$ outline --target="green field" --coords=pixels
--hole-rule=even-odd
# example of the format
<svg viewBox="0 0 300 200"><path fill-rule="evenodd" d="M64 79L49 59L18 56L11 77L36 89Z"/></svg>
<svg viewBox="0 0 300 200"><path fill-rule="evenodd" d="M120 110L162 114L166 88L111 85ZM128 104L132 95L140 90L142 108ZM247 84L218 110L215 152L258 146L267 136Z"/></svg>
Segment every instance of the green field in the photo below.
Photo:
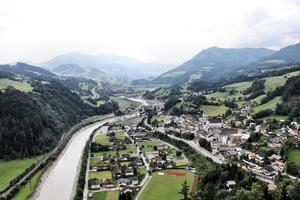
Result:
<svg viewBox="0 0 300 200"><path fill-rule="evenodd" d="M128 126L132 125L136 125L141 121L141 117L135 117L131 118L123 120L118 121L113 124L117 125L128 125Z"/></svg>
<svg viewBox="0 0 300 200"><path fill-rule="evenodd" d="M158 115L160 116L155 116L150 120L153 121L156 119L159 121L157 122L162 122L160 121L167 123L169 123L170 122L169 117L168 119L166 115Z"/></svg>
<svg viewBox="0 0 300 200"><path fill-rule="evenodd" d="M134 108L134 109L138 107L140 104L139 102L131 101L127 99L116 97L110 97L110 99L118 103L119 107L119 108L121 111L125 111L128 108Z"/></svg>
<svg viewBox="0 0 300 200"><path fill-rule="evenodd" d="M98 192L93 193L93 197L88 199L93 200L118 200L119 198L119 192L117 189L116 191L112 191Z"/></svg>
<svg viewBox="0 0 300 200"><path fill-rule="evenodd" d="M271 119L269 120L275 119L281 121L279 120L284 120L284 121L288 119L288 116L278 115L273 115L266 117L262 118L262 120L266 120Z"/></svg>
<svg viewBox="0 0 300 200"><path fill-rule="evenodd" d="M20 160L16 160L8 161L0 160L0 191L6 188L9 184L9 182L20 174L25 171L26 167L27 168L34 163L38 162L38 160L42 158L42 156L38 156L36 157L28 158Z"/></svg>
<svg viewBox="0 0 300 200"><path fill-rule="evenodd" d="M119 155L129 154L129 153L133 152L135 153L137 151L135 146L131 144L126 144L125 146L128 148L124 150L120 150L118 151ZM117 151L113 151L113 150L111 151L104 151L93 153L95 157L99 157L105 155L116 155Z"/></svg>
<svg viewBox="0 0 300 200"><path fill-rule="evenodd" d="M147 184L142 192L139 197L138 200L152 200L156 199L167 200L179 200L183 198L183 197L179 192L181 191L183 182L185 181L186 179L191 191L193 181L194 179L194 174L191 173L187 171L181 170L171 170L173 171L182 172L186 173L186 176L170 176L166 175L166 171L162 171L154 173L148 184ZM160 173L164 173L164 175L159 175Z"/></svg>
<svg viewBox="0 0 300 200"><path fill-rule="evenodd" d="M138 145L140 149L143 153L151 151L154 151L153 147L163 143L160 142L155 140L151 140L153 141L142 142L138 142ZM142 148L142 145L144 145L144 148Z"/></svg>
<svg viewBox="0 0 300 200"><path fill-rule="evenodd" d="M111 171L100 171L98 172L89 172L89 179L94 179L92 178L101 179L112 179L112 176Z"/></svg>
<svg viewBox="0 0 300 200"><path fill-rule="evenodd" d="M28 198L35 190L43 173L44 169L42 169L38 171L25 185L21 187L20 191L11 199L13 200L24 200L28 199Z"/></svg>
<svg viewBox="0 0 300 200"><path fill-rule="evenodd" d="M292 72L281 76L277 76L265 78L266 82L265 83L265 91L268 91L276 89L276 87L284 85L288 78L291 78L289 77L300 75L300 71L295 71L297 72ZM286 75L286 79L285 77Z"/></svg>
<svg viewBox="0 0 300 200"><path fill-rule="evenodd" d="M94 138L94 140L95 142L103 145L108 145L113 143L109 141L109 139L106 134L100 134L98 135ZM125 139L125 136L123 131L119 131L117 132L116 133L116 139L123 140Z"/></svg>
<svg viewBox="0 0 300 200"><path fill-rule="evenodd" d="M33 88L32 88L31 84L28 83L24 81L16 81L8 79L0 79L0 90L3 89L4 89L9 86L12 86L18 90L26 92L32 91Z"/></svg>
<svg viewBox="0 0 300 200"><path fill-rule="evenodd" d="M224 86L227 88L231 88L237 90L239 92L243 91L250 87L252 84L252 82L250 81L246 82L241 82L228 85Z"/></svg>
<svg viewBox="0 0 300 200"><path fill-rule="evenodd" d="M200 107L200 111L201 109L206 115L211 116L216 116L224 114L225 112L228 108L223 105L219 106L207 105L203 105Z"/></svg>
<svg viewBox="0 0 300 200"><path fill-rule="evenodd" d="M254 107L251 111L252 113L256 113L262 110L270 109L274 109L276 107L277 103L280 103L281 101L281 97L275 97L275 98L264 104Z"/></svg>
<svg viewBox="0 0 300 200"><path fill-rule="evenodd" d="M288 152L288 156L287 157L289 162L293 162L297 165L300 166L300 149L293 149L295 150L291 150Z"/></svg>

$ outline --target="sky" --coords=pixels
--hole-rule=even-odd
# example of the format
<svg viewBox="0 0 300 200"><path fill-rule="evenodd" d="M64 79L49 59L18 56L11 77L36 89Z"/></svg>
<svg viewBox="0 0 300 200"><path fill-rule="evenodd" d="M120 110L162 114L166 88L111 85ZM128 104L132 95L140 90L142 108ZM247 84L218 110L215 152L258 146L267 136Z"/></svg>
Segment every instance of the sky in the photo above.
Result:
<svg viewBox="0 0 300 200"><path fill-rule="evenodd" d="M300 0L294 0L165 0L0 0L0 63L4 63L20 61L42 62L61 54L72 52L79 52L96 55L101 54L113 54L134 57L143 61L176 64L186 61L203 49L213 46L224 47L266 47L276 49L300 42Z"/></svg>

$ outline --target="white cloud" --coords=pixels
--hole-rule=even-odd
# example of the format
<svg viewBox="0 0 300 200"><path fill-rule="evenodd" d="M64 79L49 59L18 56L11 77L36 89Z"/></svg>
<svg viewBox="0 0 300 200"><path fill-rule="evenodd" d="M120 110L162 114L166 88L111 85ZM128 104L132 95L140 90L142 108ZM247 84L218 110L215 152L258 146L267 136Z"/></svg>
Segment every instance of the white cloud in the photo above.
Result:
<svg viewBox="0 0 300 200"><path fill-rule="evenodd" d="M243 0L228 0L224 1L216 0L121 0L38 0L0 0L0 62L10 62L19 60L42 61L62 53L77 51L94 54L109 53L132 56L143 60L179 63L191 57L202 49L210 46L233 47L253 46L266 47L281 47L299 41L299 21L300 17L299 2L291 0L255 0L251 1Z"/></svg>

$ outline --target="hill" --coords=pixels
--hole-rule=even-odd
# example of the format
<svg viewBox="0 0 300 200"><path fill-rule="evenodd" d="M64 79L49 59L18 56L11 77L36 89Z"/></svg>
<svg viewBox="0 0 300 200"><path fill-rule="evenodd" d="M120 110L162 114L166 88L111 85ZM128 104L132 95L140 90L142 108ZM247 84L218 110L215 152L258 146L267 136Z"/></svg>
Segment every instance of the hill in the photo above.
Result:
<svg viewBox="0 0 300 200"><path fill-rule="evenodd" d="M32 91L22 92L11 87L9 87L0 92L0 159L12 159L41 154L50 150L54 147L64 132L84 118L88 116L111 113L118 108L116 102L109 102L102 105L97 108L84 103L78 95L70 90L55 79L46 82L35 79L31 77L30 80ZM5 77L7 79L14 77Z"/></svg>
<svg viewBox="0 0 300 200"><path fill-rule="evenodd" d="M181 84L189 81L192 79L215 80L222 76L224 74L228 72L236 70L238 67L247 65L264 57L271 55L274 51L269 49L261 48L242 48L238 49L232 48L226 49L224 48L212 47L201 51L191 59L177 67L171 70L152 80L151 83L156 84Z"/></svg>
<svg viewBox="0 0 300 200"><path fill-rule="evenodd" d="M278 64L285 63L300 63L300 43L297 44L288 46L283 48L269 56L261 59L261 63L280 63Z"/></svg>
<svg viewBox="0 0 300 200"><path fill-rule="evenodd" d="M26 64L27 63L17 63L14 65L10 65L8 64L4 65L0 65L0 71L2 71L14 74L19 74L33 77L46 79L51 78L56 78L57 76L51 72L45 69L38 67Z"/></svg>
<svg viewBox="0 0 300 200"><path fill-rule="evenodd" d="M52 70L53 72L65 75L82 74L86 72L86 70L80 66L76 64L67 64L63 65L60 65L56 67L53 69Z"/></svg>

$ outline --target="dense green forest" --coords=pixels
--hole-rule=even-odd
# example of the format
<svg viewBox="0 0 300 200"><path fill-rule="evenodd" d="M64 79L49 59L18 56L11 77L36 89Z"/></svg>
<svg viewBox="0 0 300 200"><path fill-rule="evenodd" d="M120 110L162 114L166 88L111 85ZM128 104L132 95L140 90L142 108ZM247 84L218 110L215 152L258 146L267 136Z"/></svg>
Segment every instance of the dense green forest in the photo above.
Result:
<svg viewBox="0 0 300 200"><path fill-rule="evenodd" d="M100 114L106 114L115 111L118 107L117 103L113 102L109 102L102 105L98 108L91 107L83 102L77 94L72 92L68 88L57 82L52 82L44 84L39 81L32 81L33 91L28 93L24 93L14 89L15 88L10 88L2 92L0 90L0 159L13 159L27 156L40 154L49 151L55 146L63 132L68 130L73 125L77 123L84 118L90 116Z"/></svg>

